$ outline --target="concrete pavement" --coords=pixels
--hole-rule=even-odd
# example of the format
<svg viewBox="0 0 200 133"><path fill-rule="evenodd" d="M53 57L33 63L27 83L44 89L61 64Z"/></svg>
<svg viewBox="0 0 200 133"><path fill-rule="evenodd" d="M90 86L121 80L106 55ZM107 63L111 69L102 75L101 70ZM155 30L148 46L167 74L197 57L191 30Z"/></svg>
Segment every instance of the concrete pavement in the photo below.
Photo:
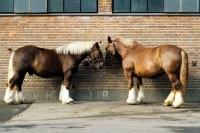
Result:
<svg viewBox="0 0 200 133"><path fill-rule="evenodd" d="M31 104L31 103L26 104L9 106L4 104L5 103L0 103L0 108L5 110L14 110L2 115L7 118L6 114L13 114L12 118L4 119L4 123L0 124L0 132L11 133L24 133L28 132L35 133L45 133L43 132L54 133L66 132L73 133L113 133L132 133L136 132L145 133L154 133L158 132L163 133L200 133L200 103L185 103L181 108L175 109L169 106L163 106L162 103L147 103L136 105L128 105L123 101L76 101L75 104L69 105L62 105L59 101L51 100L47 101L37 101ZM14 113L17 109L18 113Z"/></svg>

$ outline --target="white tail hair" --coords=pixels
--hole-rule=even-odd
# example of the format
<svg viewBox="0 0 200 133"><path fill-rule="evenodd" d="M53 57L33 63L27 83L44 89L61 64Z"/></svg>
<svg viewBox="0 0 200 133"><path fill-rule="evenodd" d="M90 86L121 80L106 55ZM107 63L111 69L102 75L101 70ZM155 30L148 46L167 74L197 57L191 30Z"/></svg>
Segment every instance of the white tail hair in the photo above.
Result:
<svg viewBox="0 0 200 133"><path fill-rule="evenodd" d="M8 69L8 83L9 81L13 76L14 74L13 64L13 60L14 52L13 52L10 57Z"/></svg>

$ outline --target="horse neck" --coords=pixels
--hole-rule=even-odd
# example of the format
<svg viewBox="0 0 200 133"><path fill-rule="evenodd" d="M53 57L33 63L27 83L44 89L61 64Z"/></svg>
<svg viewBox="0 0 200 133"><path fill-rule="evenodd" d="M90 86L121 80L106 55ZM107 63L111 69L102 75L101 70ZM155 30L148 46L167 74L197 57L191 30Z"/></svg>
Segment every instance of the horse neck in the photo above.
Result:
<svg viewBox="0 0 200 133"><path fill-rule="evenodd" d="M73 57L77 62L78 63L80 64L89 54L85 53L82 54L72 55Z"/></svg>
<svg viewBox="0 0 200 133"><path fill-rule="evenodd" d="M115 43L115 48L118 53L119 53L122 58L124 57L129 50L129 47L124 45L119 42L117 43Z"/></svg>
<svg viewBox="0 0 200 133"><path fill-rule="evenodd" d="M133 46L129 46L123 45L123 44L119 42L120 43L115 43L118 45L115 45L115 47L117 51L121 56L122 58L126 56L124 55L127 55L130 51L134 51L134 50L138 51L138 49L142 49L146 46L140 44L136 42L135 41Z"/></svg>
<svg viewBox="0 0 200 133"><path fill-rule="evenodd" d="M73 58L74 61L78 64L79 64L89 55L86 53L82 53L84 54L72 54L74 55L68 54L59 54L59 56L60 60L66 59L65 58L65 56L70 56L68 57Z"/></svg>

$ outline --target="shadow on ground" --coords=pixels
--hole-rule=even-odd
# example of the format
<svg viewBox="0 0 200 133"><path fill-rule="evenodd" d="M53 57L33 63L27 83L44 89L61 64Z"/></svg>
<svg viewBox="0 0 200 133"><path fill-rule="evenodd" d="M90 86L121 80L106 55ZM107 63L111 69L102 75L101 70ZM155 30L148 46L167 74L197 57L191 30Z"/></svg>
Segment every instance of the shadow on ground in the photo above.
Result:
<svg viewBox="0 0 200 133"><path fill-rule="evenodd" d="M25 110L29 108L32 103L21 104L17 105L18 104L14 105L7 105L6 103L2 102L0 102L0 124L4 123L9 120L13 118L15 116L19 114Z"/></svg>

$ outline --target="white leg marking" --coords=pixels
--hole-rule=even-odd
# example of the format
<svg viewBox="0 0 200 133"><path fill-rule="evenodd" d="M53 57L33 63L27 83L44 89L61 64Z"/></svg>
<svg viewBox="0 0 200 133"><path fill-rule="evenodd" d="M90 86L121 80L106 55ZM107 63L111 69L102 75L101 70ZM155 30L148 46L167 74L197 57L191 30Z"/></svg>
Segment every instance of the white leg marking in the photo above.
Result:
<svg viewBox="0 0 200 133"><path fill-rule="evenodd" d="M13 98L12 97L13 92L14 91L10 90L10 88L7 88L6 91L4 98L4 100L6 103L10 103L13 102Z"/></svg>
<svg viewBox="0 0 200 133"><path fill-rule="evenodd" d="M14 51L11 55L9 62L8 71L8 86L9 84L9 80L13 77L14 73L13 66L13 61Z"/></svg>
<svg viewBox="0 0 200 133"><path fill-rule="evenodd" d="M175 94L175 90L172 90L165 101L164 100L164 105L169 106L170 104L171 106L174 101Z"/></svg>
<svg viewBox="0 0 200 133"><path fill-rule="evenodd" d="M183 96L181 91L179 90L180 91L176 91L174 103L173 101L173 107L177 108L181 106L184 102Z"/></svg>
<svg viewBox="0 0 200 133"><path fill-rule="evenodd" d="M25 103L26 101L25 97L23 95L22 91L19 91L19 99L20 103Z"/></svg>
<svg viewBox="0 0 200 133"><path fill-rule="evenodd" d="M63 87L64 87L62 92L63 92L62 100L62 104L67 104L73 102L73 100L74 99L70 98L69 94L69 90L65 88L64 84Z"/></svg>
<svg viewBox="0 0 200 133"><path fill-rule="evenodd" d="M63 87L64 87L61 83L61 87L59 97L59 101L62 101L63 93Z"/></svg>
<svg viewBox="0 0 200 133"><path fill-rule="evenodd" d="M145 97L144 94L143 86L141 84L139 90L138 94L137 101L141 103L144 102Z"/></svg>
<svg viewBox="0 0 200 133"><path fill-rule="evenodd" d="M9 93L10 89L8 88L7 88L5 93L4 100L7 104L9 102L8 98L9 100Z"/></svg>
<svg viewBox="0 0 200 133"><path fill-rule="evenodd" d="M15 99L16 103L18 103L19 105L20 101L19 94L17 90L15 90Z"/></svg>
<svg viewBox="0 0 200 133"><path fill-rule="evenodd" d="M128 99L125 101L129 104L136 104L137 103L136 98L136 91L133 87L130 91L129 89Z"/></svg>

